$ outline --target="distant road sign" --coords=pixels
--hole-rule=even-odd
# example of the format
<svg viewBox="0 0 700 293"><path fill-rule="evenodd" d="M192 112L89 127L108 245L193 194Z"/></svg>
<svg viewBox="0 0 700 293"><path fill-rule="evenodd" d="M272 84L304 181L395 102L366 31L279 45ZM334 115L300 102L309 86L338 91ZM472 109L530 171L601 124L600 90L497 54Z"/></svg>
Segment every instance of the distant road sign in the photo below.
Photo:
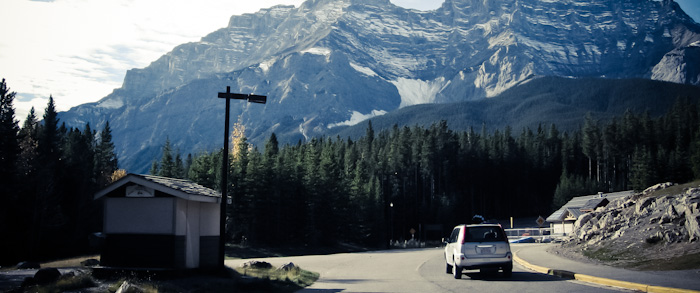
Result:
<svg viewBox="0 0 700 293"><path fill-rule="evenodd" d="M542 228L545 222L545 219L541 216L539 216L537 220L536 221L536 222L540 228Z"/></svg>

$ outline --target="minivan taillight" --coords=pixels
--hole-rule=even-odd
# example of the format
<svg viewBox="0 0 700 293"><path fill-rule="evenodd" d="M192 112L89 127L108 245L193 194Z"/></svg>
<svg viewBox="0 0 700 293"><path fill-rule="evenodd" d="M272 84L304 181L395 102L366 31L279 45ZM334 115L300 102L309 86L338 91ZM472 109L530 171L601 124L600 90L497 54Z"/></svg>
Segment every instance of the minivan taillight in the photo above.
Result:
<svg viewBox="0 0 700 293"><path fill-rule="evenodd" d="M462 239L461 244L465 244L466 240L466 235L467 237L466 233L467 227L465 227L467 226L463 227L462 232Z"/></svg>

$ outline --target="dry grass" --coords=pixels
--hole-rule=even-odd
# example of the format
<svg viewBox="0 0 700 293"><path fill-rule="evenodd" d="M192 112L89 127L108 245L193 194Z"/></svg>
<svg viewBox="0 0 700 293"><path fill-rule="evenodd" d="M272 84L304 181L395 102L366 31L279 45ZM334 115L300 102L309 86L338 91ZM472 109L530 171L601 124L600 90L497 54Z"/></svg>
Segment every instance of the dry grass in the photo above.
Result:
<svg viewBox="0 0 700 293"><path fill-rule="evenodd" d="M651 192L644 196L654 197L658 197L662 196L671 195L683 194L687 188L698 187L700 187L700 179L695 181L683 184L679 184L666 188L658 190Z"/></svg>

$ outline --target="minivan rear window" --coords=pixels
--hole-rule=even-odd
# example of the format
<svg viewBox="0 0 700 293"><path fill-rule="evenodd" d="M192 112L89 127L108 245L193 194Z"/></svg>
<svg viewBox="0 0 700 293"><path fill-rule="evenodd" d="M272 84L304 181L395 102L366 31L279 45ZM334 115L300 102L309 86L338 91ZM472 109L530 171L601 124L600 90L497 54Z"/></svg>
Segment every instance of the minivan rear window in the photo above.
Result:
<svg viewBox="0 0 700 293"><path fill-rule="evenodd" d="M486 227L467 227L467 230L465 242L486 242L501 241L505 241L505 236L503 233L501 228L496 226Z"/></svg>

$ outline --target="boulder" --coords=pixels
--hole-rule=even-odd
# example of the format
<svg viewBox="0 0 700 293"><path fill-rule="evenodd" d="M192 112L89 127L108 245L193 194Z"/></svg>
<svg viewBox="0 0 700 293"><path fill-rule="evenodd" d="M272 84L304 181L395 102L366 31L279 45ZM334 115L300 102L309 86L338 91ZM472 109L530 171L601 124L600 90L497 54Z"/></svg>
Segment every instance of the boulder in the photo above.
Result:
<svg viewBox="0 0 700 293"><path fill-rule="evenodd" d="M52 283L58 280L61 276L61 274L59 270L55 268L43 268L45 269L41 269L34 275L34 279L38 285L44 285Z"/></svg>
<svg viewBox="0 0 700 293"><path fill-rule="evenodd" d="M268 269L272 268L272 265L270 263L262 261L250 261L245 263L241 266L244 268L259 269Z"/></svg>
<svg viewBox="0 0 700 293"><path fill-rule="evenodd" d="M145 292L144 290L136 285L131 283L127 281L124 281L115 293L140 293Z"/></svg>
<svg viewBox="0 0 700 293"><path fill-rule="evenodd" d="M574 230L577 231L587 223L593 218L595 217L595 214L593 213L587 213L580 216L579 217L574 224Z"/></svg>
<svg viewBox="0 0 700 293"><path fill-rule="evenodd" d="M287 263L278 268L279 271L290 271L298 268L294 263L290 262L288 263Z"/></svg>
<svg viewBox="0 0 700 293"><path fill-rule="evenodd" d="M635 214L638 216L642 216L646 215L653 206L652 206L655 202L655 198L651 197L647 197L642 200L637 202L635 206Z"/></svg>
<svg viewBox="0 0 700 293"><path fill-rule="evenodd" d="M657 243L663 239L663 233L661 233L660 231L646 238L645 242L651 244L655 244Z"/></svg>
<svg viewBox="0 0 700 293"><path fill-rule="evenodd" d="M686 229L690 243L695 241L700 240L700 212L692 213L686 211L685 216L685 223L684 228Z"/></svg>
<svg viewBox="0 0 700 293"><path fill-rule="evenodd" d="M643 192L643 194L648 194L655 191L664 189L675 185L676 184L669 182L665 182L667 183L660 183L647 188Z"/></svg>

